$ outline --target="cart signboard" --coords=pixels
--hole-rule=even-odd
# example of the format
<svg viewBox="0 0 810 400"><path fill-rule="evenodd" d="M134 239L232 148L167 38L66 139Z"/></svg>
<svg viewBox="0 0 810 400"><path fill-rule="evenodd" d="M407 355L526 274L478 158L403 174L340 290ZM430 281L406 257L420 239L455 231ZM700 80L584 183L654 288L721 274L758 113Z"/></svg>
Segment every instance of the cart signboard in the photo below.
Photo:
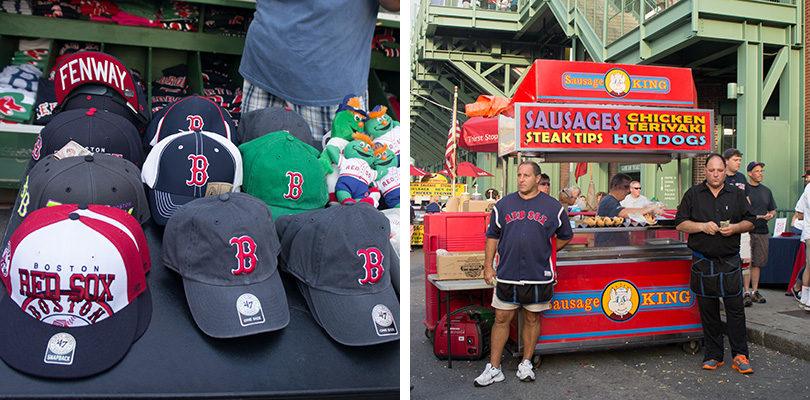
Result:
<svg viewBox="0 0 810 400"><path fill-rule="evenodd" d="M515 106L516 135L516 147L518 151L548 152L583 151L603 153L628 151L654 153L707 153L713 151L714 143L712 139L714 126L714 110L615 106L601 105L531 103L520 103Z"/></svg>
<svg viewBox="0 0 810 400"><path fill-rule="evenodd" d="M693 108L697 106L696 93L692 77L691 69L642 65L633 65L553 60L536 60L526 73L510 104L525 102L583 103L642 105Z"/></svg>

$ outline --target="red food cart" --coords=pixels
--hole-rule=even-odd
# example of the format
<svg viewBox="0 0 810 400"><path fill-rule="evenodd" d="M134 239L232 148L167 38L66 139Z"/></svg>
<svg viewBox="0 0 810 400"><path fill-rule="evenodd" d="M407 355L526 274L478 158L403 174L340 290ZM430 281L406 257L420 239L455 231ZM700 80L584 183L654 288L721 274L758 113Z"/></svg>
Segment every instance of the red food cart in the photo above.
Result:
<svg viewBox="0 0 810 400"><path fill-rule="evenodd" d="M678 163L678 188L681 180L680 160L714 152L714 114L712 110L696 109L696 93L689 69L663 67L538 60L528 71L512 102L514 109L513 117L499 116L498 154L502 157L530 157L546 162L616 162L664 164L673 161ZM684 343L684 351L698 351L702 330L696 301L689 287L691 256L684 235L678 232L672 219L650 224L626 221L618 227L591 227L578 222L574 228L575 240L557 254L557 279L551 309L541 313L541 334L536 345L534 364L538 365L542 354L609 348L632 344L667 343ZM521 353L521 316L514 320L510 335L515 345L514 356ZM468 230L463 233L465 243L473 243L483 249L485 231L479 230L474 238ZM457 232L449 231L433 240L451 244ZM426 254L426 276L430 266ZM433 234L426 230L426 239Z"/></svg>

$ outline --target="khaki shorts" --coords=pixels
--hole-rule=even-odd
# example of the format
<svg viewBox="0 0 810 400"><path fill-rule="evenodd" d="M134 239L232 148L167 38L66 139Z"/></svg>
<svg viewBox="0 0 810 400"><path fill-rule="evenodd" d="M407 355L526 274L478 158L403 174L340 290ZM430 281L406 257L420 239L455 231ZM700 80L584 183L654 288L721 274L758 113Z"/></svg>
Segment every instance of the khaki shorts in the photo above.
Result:
<svg viewBox="0 0 810 400"><path fill-rule="evenodd" d="M497 297L496 290L498 289L493 289L493 296L491 304L493 308L508 311L515 310L522 307L528 311L533 312L540 312L551 308L551 302L519 305L518 304L508 303L501 300Z"/></svg>
<svg viewBox="0 0 810 400"><path fill-rule="evenodd" d="M747 232L741 234L740 243L740 257L743 261L743 263L749 263L751 258L751 253L750 234Z"/></svg>
<svg viewBox="0 0 810 400"><path fill-rule="evenodd" d="M769 234L750 234L751 240L750 242L751 246L752 259L751 264L752 266L761 267L767 266L769 246Z"/></svg>

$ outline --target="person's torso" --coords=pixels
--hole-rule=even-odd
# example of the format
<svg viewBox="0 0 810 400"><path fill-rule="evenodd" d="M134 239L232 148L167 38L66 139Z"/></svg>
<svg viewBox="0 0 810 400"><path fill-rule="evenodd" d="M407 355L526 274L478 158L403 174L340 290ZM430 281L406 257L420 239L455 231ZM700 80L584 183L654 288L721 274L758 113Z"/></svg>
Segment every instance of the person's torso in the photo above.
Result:
<svg viewBox="0 0 810 400"><path fill-rule="evenodd" d="M257 0L254 19L249 28L239 71L244 78L266 91L296 104L311 106L326 106L339 104L348 93L360 95L366 91L372 41L379 4L373 0L342 0L320 1L284 0Z"/></svg>
<svg viewBox="0 0 810 400"><path fill-rule="evenodd" d="M607 193L602 199L597 208L597 216L610 217L612 218L618 216L620 212L624 207L622 207L617 199L611 195Z"/></svg>
<svg viewBox="0 0 810 400"><path fill-rule="evenodd" d="M747 182L744 175L742 175L739 171L732 175L726 175L725 180L725 185L732 186L744 191L746 196L748 196L750 187Z"/></svg>
<svg viewBox="0 0 810 400"><path fill-rule="evenodd" d="M548 283L554 279L553 247L555 234L560 233L560 239L567 239L573 236L567 216L561 204L546 194L540 193L532 199L524 199L515 192L501 199L495 206L496 221L490 222L500 224L500 235L498 245L499 262L497 275L499 280L508 283Z"/></svg>
<svg viewBox="0 0 810 400"><path fill-rule="evenodd" d="M756 215L764 215L768 213L773 197L770 189L761 184L755 186L749 184L749 201L750 199L752 213ZM755 227L750 233L764 234L768 234L769 232L768 224L766 220L758 217L754 223ZM770 209L776 209L774 207Z"/></svg>
<svg viewBox="0 0 810 400"><path fill-rule="evenodd" d="M715 197L704 182L689 189L684 196L684 201L689 197L690 209L684 211L689 220L699 223L713 221L720 227L725 220L731 224L736 224L743 220L750 211L750 206L743 192L734 187L724 186ZM687 243L689 248L702 254L707 258L720 257L727 257L739 253L740 234L736 233L727 237L720 234L710 235L699 232L689 235ZM682 215L680 207L685 207L683 200L679 207L678 216ZM677 216L675 220L681 220Z"/></svg>

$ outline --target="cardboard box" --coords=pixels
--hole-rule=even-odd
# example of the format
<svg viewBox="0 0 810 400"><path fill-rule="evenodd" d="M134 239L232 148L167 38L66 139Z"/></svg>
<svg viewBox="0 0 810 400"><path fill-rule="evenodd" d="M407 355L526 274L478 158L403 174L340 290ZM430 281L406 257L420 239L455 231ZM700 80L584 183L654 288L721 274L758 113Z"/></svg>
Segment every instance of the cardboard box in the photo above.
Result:
<svg viewBox="0 0 810 400"><path fill-rule="evenodd" d="M485 255L483 251L475 252L456 252L443 255L437 255L437 280L483 279L483 272Z"/></svg>
<svg viewBox="0 0 810 400"><path fill-rule="evenodd" d="M496 202L492 200L471 200L463 203L462 208L464 212L491 212Z"/></svg>
<svg viewBox="0 0 810 400"><path fill-rule="evenodd" d="M454 196L449 198L448 199L445 206L445 212L459 212L460 210L460 200L458 196Z"/></svg>

